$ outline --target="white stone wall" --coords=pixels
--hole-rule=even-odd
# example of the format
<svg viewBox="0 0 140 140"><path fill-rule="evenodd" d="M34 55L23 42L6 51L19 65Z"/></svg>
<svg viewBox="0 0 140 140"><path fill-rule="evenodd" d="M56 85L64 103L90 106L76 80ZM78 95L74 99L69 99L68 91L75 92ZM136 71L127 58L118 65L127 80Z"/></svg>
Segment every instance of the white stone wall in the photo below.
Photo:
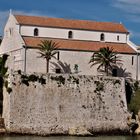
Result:
<svg viewBox="0 0 140 140"><path fill-rule="evenodd" d="M4 106L3 115L5 123L6 128L8 132L18 133L35 134L43 135L56 134L64 134L77 135L94 134L99 132L104 133L114 133L119 130L119 132L126 132L128 129L126 120L128 115L127 111L127 107L125 93L125 84L123 78L116 78L88 76L74 75L47 75L43 77L46 79L46 84L42 85L37 82L30 82L28 87L21 82L20 76L14 75L9 82L11 82L12 92L9 94L5 92L4 95Z"/></svg>
<svg viewBox="0 0 140 140"><path fill-rule="evenodd" d="M19 32L19 29L20 27L17 22L14 16L13 15L9 15L9 18L6 25L5 24L4 32L4 36L2 42L0 46L0 54L7 53L8 53L15 50L21 49L25 44Z"/></svg>
<svg viewBox="0 0 140 140"><path fill-rule="evenodd" d="M9 15L9 18L6 25L5 24L4 32L4 36L2 42L0 46L0 54L8 53L7 54L9 55L8 59L7 64L9 68L9 72L10 71L21 69L23 72L24 70L24 60L25 58L24 53L25 55L23 45L25 45L25 44L19 32L19 28L20 28L14 16L13 15Z"/></svg>
<svg viewBox="0 0 140 140"><path fill-rule="evenodd" d="M65 68L66 70L68 66L69 66L72 73L75 73L74 67L76 63L78 66L78 74L87 75L101 75L101 73L97 72L97 68L98 66L96 65L91 68L91 64L89 64L90 59L93 53L93 52L75 51L61 51L63 50L59 51L60 56L60 60ZM118 54L120 60L121 59L122 64L118 66L120 68L118 72L120 73L118 76L130 77L134 79L136 79L136 73L137 59L137 55L125 54ZM29 73L38 72L45 73L46 71L46 61L41 58L37 58L40 56L38 52L40 51L36 49L27 49L27 55L26 72ZM63 69L61 64L58 64L58 60L51 59L50 61L50 73L54 73L55 72L56 64L62 68L62 73L63 71ZM133 66L132 63L132 56L133 58ZM53 65L51 62L54 62ZM139 78L140 80L140 77Z"/></svg>
<svg viewBox="0 0 140 140"><path fill-rule="evenodd" d="M77 64L78 64L79 74L84 74L88 75L92 74L97 75L97 70L95 69L91 69L89 64L88 63L92 54L92 53L83 52L75 51L60 51L60 62L61 60L64 66L65 64L66 68L69 64L71 72L74 73L74 65ZM27 49L27 53L26 53L27 58L26 65L26 72L29 73L38 72L45 73L46 71L46 63L45 59L41 58L39 58L39 50L35 49ZM54 73L55 68L55 64L58 64L58 61L54 59L51 59L50 62L49 71L50 73ZM50 63L52 62L56 63L54 64ZM59 66L62 68L60 64Z"/></svg>
<svg viewBox="0 0 140 140"><path fill-rule="evenodd" d="M10 62L6 62L9 64L7 65L11 67L8 69L11 69L13 71L20 70L24 71L25 63L24 58L25 60L25 49L24 48L20 48L22 49L15 50L11 52L10 53L8 61L9 61L10 58Z"/></svg>
<svg viewBox="0 0 140 140"><path fill-rule="evenodd" d="M122 65L120 65L120 69L121 67L120 71L117 71L121 73L121 71L124 71L124 77L126 77L130 78L130 77L134 79L136 79L137 73L136 75L137 71L137 55L135 54L118 54L119 58L120 57ZM133 60L133 66L132 63L132 58ZM140 77L137 78L140 79ZM140 74L140 71L139 72Z"/></svg>
<svg viewBox="0 0 140 140"><path fill-rule="evenodd" d="M26 68L27 73L38 72L46 73L46 62L42 58L38 58L38 50L34 49L27 49L27 51L25 54L25 50L23 47L25 44L21 36L22 35L29 36L33 36L33 30L37 27L29 26L20 26L13 15L10 15L4 30L4 37L0 47L0 54L7 53L9 54L8 62L7 63L10 71L21 69L24 72ZM93 75L97 75L101 74L97 72L97 66L93 67L95 68L90 68L89 61L92 54L92 52L72 51L60 51L60 60L64 65L64 66L68 65L72 73L76 72L75 71L74 68L75 64L78 64L78 69L79 74ZM122 69L124 70L131 75L132 78L136 79L137 64L139 64L140 61L137 62L136 55L134 55L134 62L133 66L132 64L132 57L133 55L129 54L120 54L122 61L123 64ZM47 37L62 38L67 39L69 30L67 29L52 28L38 27L39 31L39 36L42 37ZM89 31L81 30L70 30L74 32L73 33L74 39L82 40L86 40L99 41L100 39L100 35L102 32ZM129 40L129 35L127 39L126 38L127 34L110 33L105 32L105 40L108 42L115 42L126 43L126 39L133 49L135 46ZM54 72L54 64L50 64L50 73ZM140 66L138 66L138 79L140 79ZM120 37L120 41L117 41L117 35L121 36ZM57 63L55 59L50 61Z"/></svg>
<svg viewBox="0 0 140 140"><path fill-rule="evenodd" d="M24 70L24 57L25 59L24 53L25 55L23 45L25 45L23 40L20 34L19 33L19 25L18 25L16 20L14 16L13 15L9 15L9 18L6 25L5 24L4 32L4 36L2 42L0 46L0 54L2 54L7 53L9 56L7 62L8 68L9 66L9 71L11 71L21 69L23 72Z"/></svg>
<svg viewBox="0 0 140 140"><path fill-rule="evenodd" d="M46 37L55 38L68 39L68 32L71 31L73 32L73 39L78 40L87 40L96 41L100 41L100 37L101 33L104 33L105 37L105 41L108 42L109 42L126 43L127 39L126 38L127 34L125 33L119 33L103 32L94 31L80 30L69 29L53 28L44 27L28 26L22 26L21 29L21 35L26 36L34 36L34 29L37 28L38 28L39 32L39 37ZM117 40L117 36L119 36L119 41Z"/></svg>
<svg viewBox="0 0 140 140"><path fill-rule="evenodd" d="M27 49L26 52L26 72L29 73L39 72L40 73L46 73L46 63L45 59L41 58L40 59L40 54L38 52L40 51L37 49Z"/></svg>

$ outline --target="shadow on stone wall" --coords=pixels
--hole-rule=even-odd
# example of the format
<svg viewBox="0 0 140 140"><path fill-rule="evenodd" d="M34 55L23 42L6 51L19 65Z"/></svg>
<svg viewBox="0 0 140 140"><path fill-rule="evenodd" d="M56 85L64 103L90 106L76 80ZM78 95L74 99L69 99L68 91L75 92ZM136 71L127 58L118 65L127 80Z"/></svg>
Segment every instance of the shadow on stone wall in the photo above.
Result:
<svg viewBox="0 0 140 140"><path fill-rule="evenodd" d="M126 69L121 68L123 67L114 66L108 70L108 75L110 76L117 77L130 78L132 77L132 74L131 73L126 71ZM98 69L98 74L101 75L107 76L105 75L107 75L105 71L103 70L105 69L100 69L99 71ZM113 70L116 70L116 74L114 76Z"/></svg>
<svg viewBox="0 0 140 140"><path fill-rule="evenodd" d="M132 74L126 70L126 68L123 69L122 67L114 66L113 69L117 69L117 75L118 77L131 78L132 76Z"/></svg>
<svg viewBox="0 0 140 140"><path fill-rule="evenodd" d="M66 63L66 62L59 61L57 62L50 62L52 65L52 71L56 73L56 69L60 69L60 73L72 73L70 66L71 65Z"/></svg>
<svg viewBox="0 0 140 140"><path fill-rule="evenodd" d="M125 85L126 95L127 104L130 104L131 99L133 91L132 86L128 81L125 81Z"/></svg>
<svg viewBox="0 0 140 140"><path fill-rule="evenodd" d="M109 76L118 77L128 78L132 78L132 74L125 69L127 68L122 69L124 68L117 66L111 66L113 67L108 69L108 74ZM99 70L98 71L99 75L103 75L106 76L107 75L105 71L103 70L105 69L101 69ZM113 70L117 71L116 72L114 75Z"/></svg>

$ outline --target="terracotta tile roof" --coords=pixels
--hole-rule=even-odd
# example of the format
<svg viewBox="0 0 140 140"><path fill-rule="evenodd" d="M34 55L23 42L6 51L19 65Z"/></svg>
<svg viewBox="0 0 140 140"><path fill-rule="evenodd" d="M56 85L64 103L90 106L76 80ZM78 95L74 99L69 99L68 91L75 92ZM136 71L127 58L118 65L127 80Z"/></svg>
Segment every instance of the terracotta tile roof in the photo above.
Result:
<svg viewBox="0 0 140 140"><path fill-rule="evenodd" d="M29 37L23 37L24 42L25 40L25 45L29 47L33 47L38 48L38 44L40 44L41 40L52 40L57 43L58 43L59 49L69 50L73 50L90 51L98 51L100 48L105 47L109 47L113 49L115 51L113 52L120 53L130 53L135 54L136 52L135 50L131 48L128 44L116 43L108 43L102 42L86 41L71 40L61 39L55 39L45 38Z"/></svg>
<svg viewBox="0 0 140 140"><path fill-rule="evenodd" d="M15 17L19 24L28 25L42 26L47 27L57 27L61 28L78 29L90 30L99 31L115 32L124 33L128 33L127 29L121 24L120 23L106 22L86 21L88 20L70 20L58 18L41 17L30 16L20 15L15 15Z"/></svg>

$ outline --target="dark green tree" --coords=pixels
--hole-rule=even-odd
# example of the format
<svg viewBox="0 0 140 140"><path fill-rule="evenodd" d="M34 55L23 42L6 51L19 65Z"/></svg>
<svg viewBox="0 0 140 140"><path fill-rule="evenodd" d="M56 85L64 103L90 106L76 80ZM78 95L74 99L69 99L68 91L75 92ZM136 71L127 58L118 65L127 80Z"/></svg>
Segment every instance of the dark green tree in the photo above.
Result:
<svg viewBox="0 0 140 140"><path fill-rule="evenodd" d="M136 114L139 112L140 108L140 89L138 89L135 93L134 92L132 96L131 94L131 98L130 102L126 102L128 103L128 108L130 111L135 113Z"/></svg>
<svg viewBox="0 0 140 140"><path fill-rule="evenodd" d="M6 79L8 78L8 74L7 73L8 67L5 67L8 56L9 55L5 54L1 57L0 58L0 114L2 114L2 108L3 94L3 87L5 86L8 91L10 88L8 88L8 81Z"/></svg>
<svg viewBox="0 0 140 140"><path fill-rule="evenodd" d="M8 67L5 67L5 66L8 56L9 55L5 54L1 57L0 58L0 90L2 90L3 89L4 79L8 77L7 73Z"/></svg>
<svg viewBox="0 0 140 140"><path fill-rule="evenodd" d="M45 59L46 59L46 73L50 72L49 71L49 62L51 58L56 58L55 55L55 54L59 52L57 52L58 46L59 45L51 40L45 40L40 42L42 43L37 46L41 47L38 49L40 50L39 53L41 56L39 56Z"/></svg>
<svg viewBox="0 0 140 140"><path fill-rule="evenodd" d="M108 47L103 47L105 48L100 48L98 52L93 53L93 55L92 55L90 60L89 63L91 63L91 67L95 65L99 65L97 69L97 70L101 70L99 69L103 68L105 73L108 75L109 73L109 69L112 69L112 66L116 65L121 64L120 61L121 61L117 55L113 52L113 49L111 49Z"/></svg>

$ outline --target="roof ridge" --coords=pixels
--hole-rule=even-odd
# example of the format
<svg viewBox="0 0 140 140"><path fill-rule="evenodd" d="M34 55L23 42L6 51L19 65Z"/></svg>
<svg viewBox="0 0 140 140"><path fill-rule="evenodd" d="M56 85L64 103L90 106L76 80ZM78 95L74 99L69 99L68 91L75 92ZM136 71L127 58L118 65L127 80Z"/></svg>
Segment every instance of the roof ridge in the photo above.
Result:
<svg viewBox="0 0 140 140"><path fill-rule="evenodd" d="M110 21L98 21L94 20L80 19L74 19L70 18L72 19L65 18L55 17L44 16L40 15L42 16L36 15L26 15L14 14L14 16L19 16L32 17L39 18L52 19L58 19L62 20L75 21L81 21L85 22L83 21L87 22L91 22L104 23L109 23L118 24L122 25L122 23Z"/></svg>
<svg viewBox="0 0 140 140"><path fill-rule="evenodd" d="M48 39L49 40L53 40L55 42L59 43L60 46L59 49L69 50L73 50L78 51L78 50L85 51L97 51L101 48L103 47L107 47L107 46L111 48L113 48L114 52L118 53L135 54L136 54L136 51L130 47L126 42L125 44L117 43L113 44L115 43L95 42L78 41L59 39L55 39L49 38L51 39L46 38L46 39ZM27 37L23 37L24 43L25 41L26 46L36 48L38 48L38 44L39 44L41 40L45 40L45 39L45 38Z"/></svg>
<svg viewBox="0 0 140 140"><path fill-rule="evenodd" d="M15 17L19 24L24 25L26 25L46 27L64 28L71 29L85 30L94 31L108 32L123 33L128 33L127 29L125 28L123 24L111 22L103 22L88 20L77 20L67 19L51 17L32 16L26 15L15 15Z"/></svg>

